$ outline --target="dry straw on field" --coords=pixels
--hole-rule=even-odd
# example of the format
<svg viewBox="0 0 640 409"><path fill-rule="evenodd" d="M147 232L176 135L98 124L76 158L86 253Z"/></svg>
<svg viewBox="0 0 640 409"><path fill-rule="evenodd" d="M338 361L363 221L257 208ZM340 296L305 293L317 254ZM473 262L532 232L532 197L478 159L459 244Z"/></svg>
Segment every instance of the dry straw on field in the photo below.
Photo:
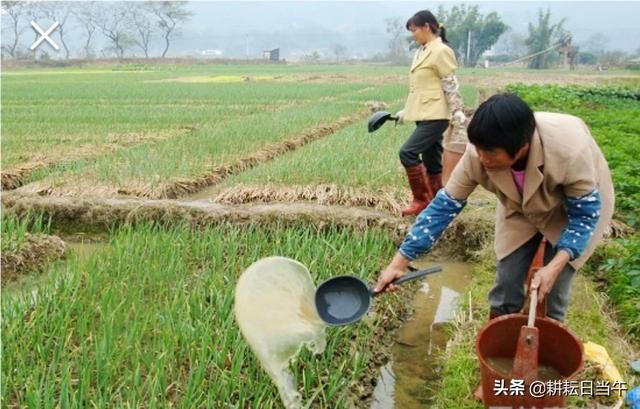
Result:
<svg viewBox="0 0 640 409"><path fill-rule="evenodd" d="M203 175L195 178L176 178L168 183L158 186L147 186L129 189L125 188L119 189L117 193L129 196L153 198L175 198L187 195L209 186L215 185L228 176L239 173L251 168L260 163L265 162L285 153L296 149L318 139L325 137L350 124L362 118L366 112L361 112L355 115L340 118L333 123L309 129L300 134L279 143L268 145L258 151L242 157L230 163L214 167Z"/></svg>
<svg viewBox="0 0 640 409"><path fill-rule="evenodd" d="M352 207L366 207L395 214L399 214L405 203L401 198L406 196L405 192L389 189L373 189L343 187L333 184L324 184L312 186L249 186L240 184L226 189L214 198L214 202L230 204L259 203L285 202L287 203L308 201L323 205L334 205Z"/></svg>
<svg viewBox="0 0 640 409"><path fill-rule="evenodd" d="M81 160L94 159L114 152L120 149L132 147L142 143L163 141L172 138L182 136L193 131L196 128L192 126L184 126L179 129L154 132L131 132L120 134L109 134L107 138L107 143L95 145L82 145L68 152L40 154L32 157L26 162L21 163L3 170L0 175L2 188L4 190L11 190L22 186L25 178L35 171L49 167Z"/></svg>
<svg viewBox="0 0 640 409"><path fill-rule="evenodd" d="M50 262L64 256L66 252L66 248L65 244L59 237L43 234L34 234L26 233L24 242L17 251L6 250L2 252L1 260L2 268L2 278L1 282L3 287L9 282L17 279L22 274L41 268Z"/></svg>
<svg viewBox="0 0 640 409"><path fill-rule="evenodd" d="M325 137L367 116L373 108L369 107L360 111L354 115L343 117L332 123L308 129L281 142L268 145L257 151L241 157L232 162L214 167L200 176L194 177L173 178L167 182L147 183L130 183L121 187L100 185L92 182L86 177L82 180L56 186L46 179L21 187L20 192L25 194L36 193L40 195L71 196L96 196L105 197L128 196L153 199L176 198L191 194L203 188L217 184L228 176L242 172L261 163L298 148L318 139Z"/></svg>
<svg viewBox="0 0 640 409"><path fill-rule="evenodd" d="M170 200L114 199L92 198L43 197L38 195L22 195L15 192L10 192L2 196L2 204L6 214L20 216L30 213L43 214L55 223L70 225L81 225L101 227L109 227L120 224L155 221L165 223L186 223L196 226L216 225L223 223L254 224L268 224L277 223L287 225L311 224L319 228L334 226L364 230L374 227L379 227L390 232L396 239L402 238L408 229L409 221L398 218L383 212L370 209L300 203L294 204L232 205L199 201L185 202Z"/></svg>

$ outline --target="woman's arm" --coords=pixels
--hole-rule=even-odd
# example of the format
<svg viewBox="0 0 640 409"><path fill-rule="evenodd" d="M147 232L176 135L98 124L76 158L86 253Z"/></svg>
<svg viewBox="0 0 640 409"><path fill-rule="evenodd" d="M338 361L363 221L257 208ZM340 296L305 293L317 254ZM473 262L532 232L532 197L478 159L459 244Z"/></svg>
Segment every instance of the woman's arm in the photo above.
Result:
<svg viewBox="0 0 640 409"><path fill-rule="evenodd" d="M426 209L419 214L415 222L389 266L380 274L374 292L397 290L396 286L388 285L391 281L403 275L409 262L425 252L429 251L451 222L462 210L466 204L466 200L457 200L444 189L440 189Z"/></svg>
<svg viewBox="0 0 640 409"><path fill-rule="evenodd" d="M466 200L458 200L452 197L445 189L441 189L436 195L427 208L419 214L413 226L401 245L399 251L406 259L413 260L422 254L430 250L441 235L451 222L462 210L466 204Z"/></svg>
<svg viewBox="0 0 640 409"><path fill-rule="evenodd" d="M444 93L455 122L462 124L465 122L466 118L463 111L464 105L463 99L459 91L459 84L455 72L458 67L454 52L450 47L445 46L437 51L434 62L434 67L438 76L441 81L441 87Z"/></svg>
<svg viewBox="0 0 640 409"><path fill-rule="evenodd" d="M574 260L582 254L587 247L599 220L601 205L601 198L598 190L596 189L586 195L579 197L566 197L565 202L568 215L568 222L561 234L561 236L557 244L557 249L566 251L570 255L570 260Z"/></svg>
<svg viewBox="0 0 640 409"><path fill-rule="evenodd" d="M557 252L553 259L536 273L531 284L531 288L538 288L538 298L541 302L552 289L558 277L568 262L574 260L579 257L587 247L595 230L600 217L601 199L597 189L585 195L578 197L566 197L565 203L568 215L568 222L562 231L561 236L556 246Z"/></svg>
<svg viewBox="0 0 640 409"><path fill-rule="evenodd" d="M459 84L456 75L452 73L441 78L441 85L449 106L449 109L453 116L453 122L459 126L463 126L466 119L463 111L464 107L464 102L459 90Z"/></svg>

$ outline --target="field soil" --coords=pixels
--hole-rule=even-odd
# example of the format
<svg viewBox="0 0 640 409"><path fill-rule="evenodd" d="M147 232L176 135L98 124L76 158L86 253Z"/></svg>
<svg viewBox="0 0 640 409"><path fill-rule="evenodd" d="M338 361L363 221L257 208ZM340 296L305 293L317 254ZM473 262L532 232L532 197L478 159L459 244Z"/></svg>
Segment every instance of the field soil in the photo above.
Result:
<svg viewBox="0 0 640 409"><path fill-rule="evenodd" d="M9 283L18 280L21 276L31 272L43 269L47 264L64 256L67 250L65 243L60 237L53 235L26 233L25 241L17 251L7 250L2 252L1 259L2 268L1 283L3 288Z"/></svg>

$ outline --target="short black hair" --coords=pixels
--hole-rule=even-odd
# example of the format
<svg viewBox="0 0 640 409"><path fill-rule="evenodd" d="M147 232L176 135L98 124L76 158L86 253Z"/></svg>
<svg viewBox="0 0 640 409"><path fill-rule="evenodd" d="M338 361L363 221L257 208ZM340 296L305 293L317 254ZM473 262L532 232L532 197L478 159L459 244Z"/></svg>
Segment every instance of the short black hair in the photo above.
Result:
<svg viewBox="0 0 640 409"><path fill-rule="evenodd" d="M494 95L481 104L477 109L470 122L467 129L469 141L475 146L481 149L490 150L497 148L503 148L512 158L524 146L531 141L536 126L534 114L526 102L516 95L509 93L502 93Z"/></svg>

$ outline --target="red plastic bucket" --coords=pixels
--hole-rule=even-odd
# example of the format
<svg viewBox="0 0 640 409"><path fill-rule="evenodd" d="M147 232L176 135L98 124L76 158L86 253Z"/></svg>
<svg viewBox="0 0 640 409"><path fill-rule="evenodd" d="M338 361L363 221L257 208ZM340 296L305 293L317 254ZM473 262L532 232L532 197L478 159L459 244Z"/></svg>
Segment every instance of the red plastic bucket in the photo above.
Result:
<svg viewBox="0 0 640 409"><path fill-rule="evenodd" d="M523 314L510 314L501 316L490 321L480 330L476 340L476 352L480 362L482 382L482 398L485 408L495 407L510 408L562 408L565 404L566 394L562 393L550 395L545 393L543 397L538 397L539 390L532 395L529 384L525 383L523 395L505 395L503 390L495 387L499 385L509 388L512 378L491 366L489 362L489 358L504 358L513 359L515 355L519 333L522 326L527 324L527 316ZM560 322L547 317L538 317L534 322L539 331L539 366L548 366L556 370L560 375L562 380L572 380L579 373L583 366L583 344L568 327Z"/></svg>

